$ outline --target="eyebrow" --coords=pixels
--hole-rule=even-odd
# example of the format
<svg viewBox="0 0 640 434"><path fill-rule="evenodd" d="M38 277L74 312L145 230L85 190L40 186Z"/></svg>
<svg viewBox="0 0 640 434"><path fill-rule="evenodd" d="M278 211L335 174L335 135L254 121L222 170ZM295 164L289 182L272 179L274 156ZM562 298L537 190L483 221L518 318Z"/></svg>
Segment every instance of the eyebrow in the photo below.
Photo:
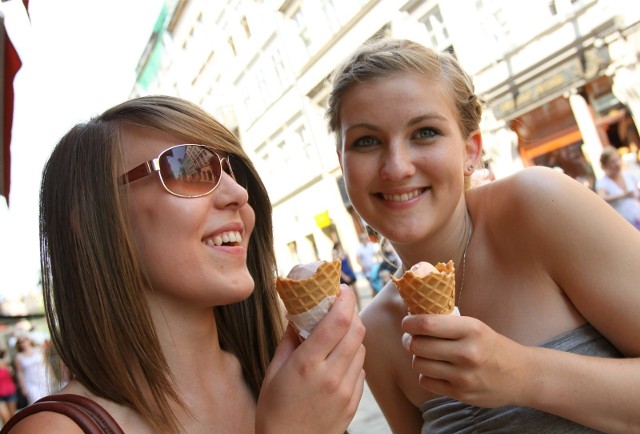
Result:
<svg viewBox="0 0 640 434"><path fill-rule="evenodd" d="M447 118L443 116L436 114L428 114L426 115L420 116L413 118L408 122L407 126L412 126L422 122L426 120L439 121L447 121Z"/></svg>
<svg viewBox="0 0 640 434"><path fill-rule="evenodd" d="M413 118L408 121L407 126L412 126L420 123L426 120L437 121L441 122L448 121L446 117L436 114L428 114L426 115L418 116ZM359 123L349 127L344 131L348 132L354 129L361 128L365 128L377 131L381 129L375 125L368 123Z"/></svg>

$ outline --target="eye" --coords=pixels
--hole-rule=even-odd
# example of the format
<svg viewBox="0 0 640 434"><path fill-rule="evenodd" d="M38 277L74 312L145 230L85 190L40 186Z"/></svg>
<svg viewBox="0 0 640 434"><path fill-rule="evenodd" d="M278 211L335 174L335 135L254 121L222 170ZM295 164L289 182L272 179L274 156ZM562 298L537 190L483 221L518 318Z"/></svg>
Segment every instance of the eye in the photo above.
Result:
<svg viewBox="0 0 640 434"><path fill-rule="evenodd" d="M421 128L415 133L415 137L419 139L430 139L434 137L439 134L435 129L428 127L424 127L426 128Z"/></svg>
<svg viewBox="0 0 640 434"><path fill-rule="evenodd" d="M379 140L371 136L367 136L356 139L352 144L352 146L355 147L363 148L370 147L376 145L380 143Z"/></svg>

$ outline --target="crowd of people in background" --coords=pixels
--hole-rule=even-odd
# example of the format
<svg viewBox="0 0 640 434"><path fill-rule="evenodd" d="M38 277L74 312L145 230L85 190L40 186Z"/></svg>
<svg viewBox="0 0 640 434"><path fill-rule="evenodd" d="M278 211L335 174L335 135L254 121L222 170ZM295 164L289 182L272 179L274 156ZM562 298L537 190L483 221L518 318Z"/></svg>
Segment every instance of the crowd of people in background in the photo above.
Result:
<svg viewBox="0 0 640 434"><path fill-rule="evenodd" d="M600 158L600 163L605 175L596 181L596 190L599 195L612 206L621 215L638 229L640 230L640 179L637 173L631 168L627 167L623 164L622 157L617 149L613 146L609 146L604 148ZM637 166L637 161L631 164Z"/></svg>
<svg viewBox="0 0 640 434"><path fill-rule="evenodd" d="M23 333L16 336L12 336L6 340L6 346L0 346L0 419L3 425L19 410L56 390L61 379L51 365L49 361L53 359L48 342L40 342L28 333Z"/></svg>

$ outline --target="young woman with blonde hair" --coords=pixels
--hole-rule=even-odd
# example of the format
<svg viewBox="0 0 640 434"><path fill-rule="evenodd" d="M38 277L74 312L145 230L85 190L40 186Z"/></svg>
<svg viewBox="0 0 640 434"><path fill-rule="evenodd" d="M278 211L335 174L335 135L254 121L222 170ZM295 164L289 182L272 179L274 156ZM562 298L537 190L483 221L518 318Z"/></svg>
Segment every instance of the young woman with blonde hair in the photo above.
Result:
<svg viewBox="0 0 640 434"><path fill-rule="evenodd" d="M474 93L472 81L451 54L436 52L410 40L383 40L362 46L335 70L327 115L337 141L337 151L350 200L363 219L394 246L406 269L419 262L455 262L456 302L461 315L409 315L393 282L386 285L361 314L367 328L365 369L367 381L395 433L473 432L640 432L640 413L636 407L640 397L640 290L640 234L592 191L567 176L545 167L528 168L513 175L475 188L464 188L481 159L482 141L479 127L483 106Z"/></svg>

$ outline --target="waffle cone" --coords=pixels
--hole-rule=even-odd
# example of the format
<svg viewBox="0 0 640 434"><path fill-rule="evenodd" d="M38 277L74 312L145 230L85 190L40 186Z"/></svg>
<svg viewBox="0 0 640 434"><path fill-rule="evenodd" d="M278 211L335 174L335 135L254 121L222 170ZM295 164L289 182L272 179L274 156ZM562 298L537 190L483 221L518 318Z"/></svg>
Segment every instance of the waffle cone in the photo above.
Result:
<svg viewBox="0 0 640 434"><path fill-rule="evenodd" d="M276 288L288 313L296 315L308 311L317 305L325 298L331 296L338 296L340 290L341 260L335 260L331 262L322 262L313 275L308 278L302 279L294 279L286 277L278 277L276 280Z"/></svg>
<svg viewBox="0 0 640 434"><path fill-rule="evenodd" d="M410 270L406 271L403 276L399 279L391 277L408 309L411 314L449 314L454 310L455 298L455 273L453 261L449 261L447 264L441 263L436 264L437 271L432 272L424 276L420 277Z"/></svg>

